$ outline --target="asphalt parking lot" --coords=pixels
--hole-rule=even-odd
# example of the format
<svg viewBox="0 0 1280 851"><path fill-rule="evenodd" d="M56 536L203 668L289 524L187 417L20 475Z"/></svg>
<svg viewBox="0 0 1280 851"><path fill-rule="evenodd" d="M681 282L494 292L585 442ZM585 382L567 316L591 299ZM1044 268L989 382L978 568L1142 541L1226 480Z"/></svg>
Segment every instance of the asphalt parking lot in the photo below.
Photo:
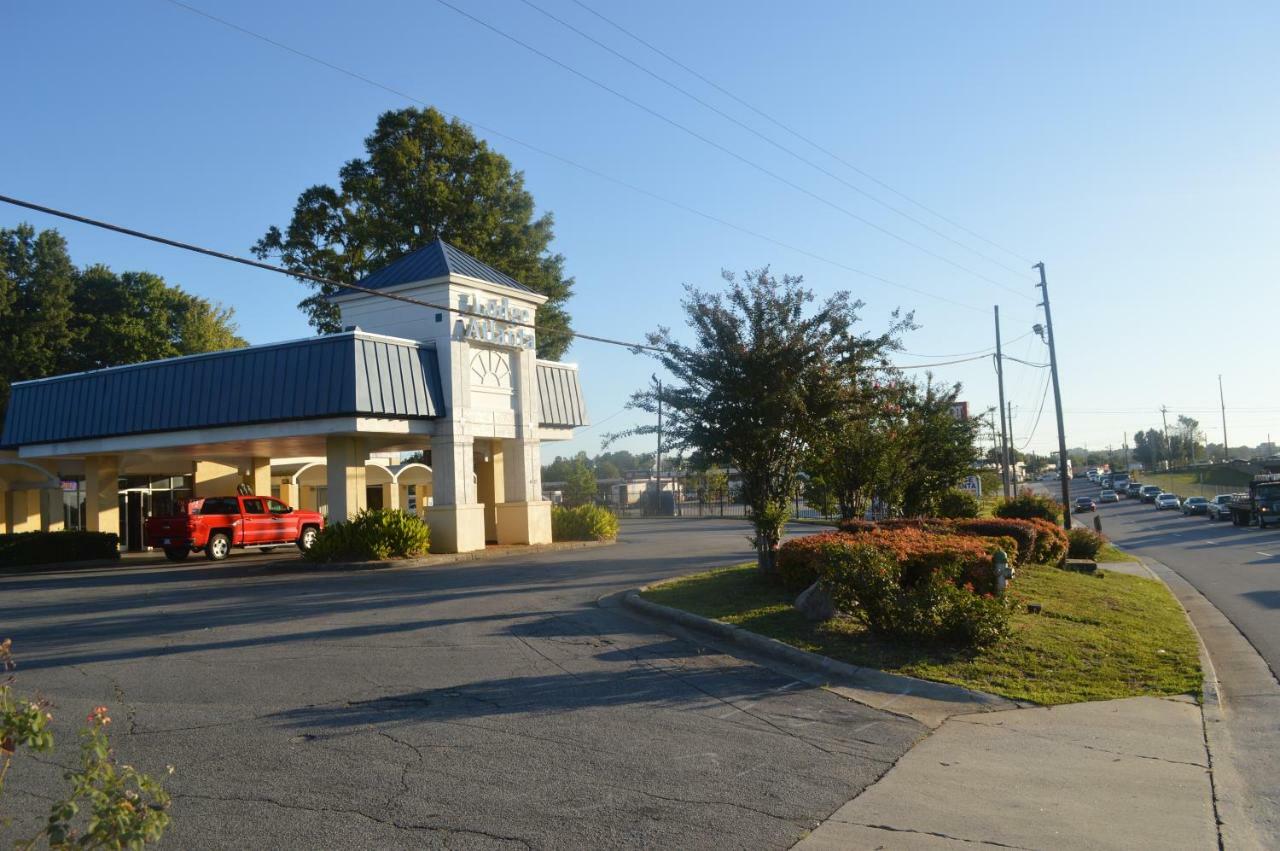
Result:
<svg viewBox="0 0 1280 851"><path fill-rule="evenodd" d="M337 573L258 558L0 578L4 634L14 638L22 691L40 691L55 700L63 761L74 741L73 727L95 703L111 705L118 758L153 773L173 764L174 822L167 845L204 848L427 847L787 847L877 778L925 732L917 723L866 708L764 669L669 637L596 600L652 580L747 558L746 527L739 521L626 521L617 546L417 569ZM61 771L56 763L23 759L11 771L0 814L16 816L0 844L22 835L42 817Z"/></svg>

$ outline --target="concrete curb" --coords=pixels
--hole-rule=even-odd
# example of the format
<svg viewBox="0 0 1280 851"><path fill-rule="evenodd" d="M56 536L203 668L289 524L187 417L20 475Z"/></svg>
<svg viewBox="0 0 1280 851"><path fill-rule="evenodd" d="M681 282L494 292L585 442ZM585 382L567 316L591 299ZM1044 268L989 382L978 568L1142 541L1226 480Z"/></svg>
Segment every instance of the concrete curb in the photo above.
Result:
<svg viewBox="0 0 1280 851"><path fill-rule="evenodd" d="M1023 703L945 683L939 683L857 666L797 648L778 640L732 625L646 600L641 595L649 586L622 592L620 599L623 606L661 624L672 624L692 631L700 636L710 635L736 647L758 660L784 665L786 669L780 672L826 689L845 698L877 709L913 719L935 729L951 716L1029 707L1034 704Z"/></svg>
<svg viewBox="0 0 1280 851"><path fill-rule="evenodd" d="M617 540L603 541L570 541L533 545L511 545L509 549L494 550L489 548L464 553L438 554L416 559L350 562L312 563L304 561L300 563L315 571L333 570L348 571L411 569L475 561L493 561L526 555L594 548L615 545Z"/></svg>

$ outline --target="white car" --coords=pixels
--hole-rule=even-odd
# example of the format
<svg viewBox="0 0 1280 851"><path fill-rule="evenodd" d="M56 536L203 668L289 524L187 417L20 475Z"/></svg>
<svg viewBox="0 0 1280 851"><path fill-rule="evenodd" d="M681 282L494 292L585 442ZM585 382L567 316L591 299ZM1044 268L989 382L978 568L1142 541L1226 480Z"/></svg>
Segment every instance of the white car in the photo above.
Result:
<svg viewBox="0 0 1280 851"><path fill-rule="evenodd" d="M1118 493L1114 490L1109 489L1101 491L1098 502L1103 503L1118 503L1120 500Z"/></svg>
<svg viewBox="0 0 1280 851"><path fill-rule="evenodd" d="M1178 510L1181 506L1181 500L1177 495L1170 493L1162 493L1156 496L1154 503L1157 510L1164 510L1169 509Z"/></svg>

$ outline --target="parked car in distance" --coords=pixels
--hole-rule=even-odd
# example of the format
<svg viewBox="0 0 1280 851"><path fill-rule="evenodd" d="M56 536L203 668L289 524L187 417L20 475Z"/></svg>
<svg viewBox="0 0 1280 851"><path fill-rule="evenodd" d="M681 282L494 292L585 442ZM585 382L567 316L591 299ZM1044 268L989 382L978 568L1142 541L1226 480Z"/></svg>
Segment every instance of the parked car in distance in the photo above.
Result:
<svg viewBox="0 0 1280 851"><path fill-rule="evenodd" d="M183 561L193 552L203 551L210 561L226 559L233 547L267 550L273 547L295 545L304 552L311 547L324 524L323 516L317 512L297 510L274 498L249 495L197 498L180 501L171 515L147 518L145 525L145 541L148 546L163 549L169 561Z"/></svg>
<svg viewBox="0 0 1280 851"><path fill-rule="evenodd" d="M1142 489L1145 486L1140 482L1130 482L1126 487L1123 495L1127 497L1134 498L1139 497Z"/></svg>
<svg viewBox="0 0 1280 851"><path fill-rule="evenodd" d="M1160 487L1153 485L1146 485L1141 488L1139 494L1143 503L1154 503L1156 499L1163 491Z"/></svg>
<svg viewBox="0 0 1280 851"><path fill-rule="evenodd" d="M1222 519L1229 519L1231 515L1230 503L1240 495L1234 494L1221 494L1209 500L1205 512L1209 520L1214 521Z"/></svg>
<svg viewBox="0 0 1280 851"><path fill-rule="evenodd" d="M1116 503L1120 501L1120 498L1117 491L1109 489L1101 491L1098 500L1099 503Z"/></svg>
<svg viewBox="0 0 1280 851"><path fill-rule="evenodd" d="M1077 497L1074 502L1074 511L1081 512L1096 511L1097 506L1094 500L1089 497Z"/></svg>
<svg viewBox="0 0 1280 851"><path fill-rule="evenodd" d="M1154 499L1155 509L1160 510L1172 509L1175 510L1181 508L1181 500L1177 495L1170 493L1160 493Z"/></svg>
<svg viewBox="0 0 1280 851"><path fill-rule="evenodd" d="M1192 496L1183 501L1181 508L1184 515L1207 514L1207 508L1210 502L1207 498L1196 496Z"/></svg>

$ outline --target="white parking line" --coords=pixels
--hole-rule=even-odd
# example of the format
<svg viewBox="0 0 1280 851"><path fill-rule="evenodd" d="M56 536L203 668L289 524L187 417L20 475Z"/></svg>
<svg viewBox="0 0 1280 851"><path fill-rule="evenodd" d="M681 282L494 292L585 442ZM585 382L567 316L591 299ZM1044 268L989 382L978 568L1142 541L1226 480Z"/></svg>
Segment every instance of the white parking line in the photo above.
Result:
<svg viewBox="0 0 1280 851"><path fill-rule="evenodd" d="M1275 557L1270 553L1260 551L1257 551L1256 550L1257 554L1267 557Z"/></svg>

